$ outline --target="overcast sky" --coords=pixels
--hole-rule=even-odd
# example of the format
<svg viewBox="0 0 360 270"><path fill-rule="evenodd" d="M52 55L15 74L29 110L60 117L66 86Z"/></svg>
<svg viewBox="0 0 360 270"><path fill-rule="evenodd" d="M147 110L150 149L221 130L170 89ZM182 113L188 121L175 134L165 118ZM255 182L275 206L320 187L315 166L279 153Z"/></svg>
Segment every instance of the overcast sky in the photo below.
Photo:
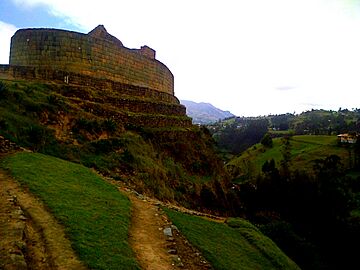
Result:
<svg viewBox="0 0 360 270"><path fill-rule="evenodd" d="M306 110L319 109L360 108L360 0L354 0L166 0L105 0L99 1L77 0L0 0L0 63L8 64L10 40L17 28L46 27L67 29L86 33L102 23L110 33L120 39L127 48L139 48L143 45L148 45L157 51L157 59L169 67L175 78L175 93L178 98L201 102L208 102L224 110L228 110L239 116L254 116L279 113L294 112L299 113Z"/></svg>

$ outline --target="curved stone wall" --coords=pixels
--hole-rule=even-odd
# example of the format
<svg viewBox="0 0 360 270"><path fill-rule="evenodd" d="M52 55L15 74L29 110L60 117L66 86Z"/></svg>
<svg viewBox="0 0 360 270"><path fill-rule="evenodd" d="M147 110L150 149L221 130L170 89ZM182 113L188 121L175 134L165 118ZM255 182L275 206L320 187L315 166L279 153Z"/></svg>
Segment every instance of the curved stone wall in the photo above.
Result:
<svg viewBox="0 0 360 270"><path fill-rule="evenodd" d="M91 76L82 75L78 73L68 72L50 69L51 68L42 68L26 66L0 65L0 79L5 79L10 80L19 79L34 80L49 81L57 83L69 85L75 91L73 95L81 94L81 87L88 87L105 90L111 90L121 95L134 96L167 103L180 104L179 100L172 94L161 92L145 87L127 84L107 79L98 79Z"/></svg>
<svg viewBox="0 0 360 270"><path fill-rule="evenodd" d="M145 46L138 50L125 48L120 41L106 32L105 28L99 26L88 34L84 34L75 32L53 29L22 29L17 31L11 39L10 61L10 65L38 67L44 69L58 70L90 76L95 78L111 80L116 82L143 87L174 95L174 81L173 76L169 69L163 64L155 59L155 51Z"/></svg>

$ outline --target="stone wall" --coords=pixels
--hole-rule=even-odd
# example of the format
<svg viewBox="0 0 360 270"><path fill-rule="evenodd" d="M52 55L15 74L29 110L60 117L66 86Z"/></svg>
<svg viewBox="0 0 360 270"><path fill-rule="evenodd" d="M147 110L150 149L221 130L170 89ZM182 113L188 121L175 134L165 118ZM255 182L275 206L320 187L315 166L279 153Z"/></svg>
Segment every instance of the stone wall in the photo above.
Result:
<svg viewBox="0 0 360 270"><path fill-rule="evenodd" d="M77 73L67 72L59 70L54 70L50 68L43 68L20 66L0 65L0 79L8 79L10 80L17 79L38 80L49 81L62 84L67 84L72 87L71 95L76 96L81 95L81 87L90 87L98 89L100 91L106 89L115 91L120 94L142 98L147 98L156 101L179 104L179 100L172 94L166 93L143 87L117 82L107 79L98 79L91 76L82 75ZM79 86L78 89L74 86Z"/></svg>
<svg viewBox="0 0 360 270"><path fill-rule="evenodd" d="M88 34L84 34L70 31L51 29L22 29L17 31L11 39L10 61L10 65L36 67L42 70L54 70L81 74L95 78L104 79L125 84L143 87L174 95L174 81L173 76L169 69L163 64L155 59L155 51L150 48L145 46L140 49L129 49L123 46L121 41L107 33L103 26L99 26Z"/></svg>

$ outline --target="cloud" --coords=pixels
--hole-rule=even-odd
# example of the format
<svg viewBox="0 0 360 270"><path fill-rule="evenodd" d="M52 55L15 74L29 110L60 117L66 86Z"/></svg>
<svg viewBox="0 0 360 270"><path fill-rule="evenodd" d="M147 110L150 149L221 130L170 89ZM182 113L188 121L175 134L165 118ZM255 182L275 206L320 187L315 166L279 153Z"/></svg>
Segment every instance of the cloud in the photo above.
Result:
<svg viewBox="0 0 360 270"><path fill-rule="evenodd" d="M16 31L18 29L13 25L0 21L0 44L2 44L0 52L0 64L7 64L9 63L10 43L11 38Z"/></svg>
<svg viewBox="0 0 360 270"><path fill-rule="evenodd" d="M36 6L41 4L45 4L46 2L47 1L39 0L11 0L18 6L24 8L32 8Z"/></svg>
<svg viewBox="0 0 360 270"><path fill-rule="evenodd" d="M279 86L275 88L276 90L283 91L288 91L296 89L296 87L292 86Z"/></svg>
<svg viewBox="0 0 360 270"><path fill-rule="evenodd" d="M302 105L306 107L315 108L323 108L323 104L311 103L300 103L300 105Z"/></svg>

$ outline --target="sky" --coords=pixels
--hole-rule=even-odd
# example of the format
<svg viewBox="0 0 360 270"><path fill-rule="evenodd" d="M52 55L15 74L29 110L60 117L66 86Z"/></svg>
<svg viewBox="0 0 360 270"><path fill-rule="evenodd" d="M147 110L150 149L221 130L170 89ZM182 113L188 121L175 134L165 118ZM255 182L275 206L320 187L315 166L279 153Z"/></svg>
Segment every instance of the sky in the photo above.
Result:
<svg viewBox="0 0 360 270"><path fill-rule="evenodd" d="M0 64L8 64L10 39L17 29L38 27L66 29L86 33L102 23L109 33L117 37L127 48L139 48L145 44L156 50L156 58L167 66L175 76L175 94L178 98L200 102L208 102L223 110L228 110L238 116L255 116L286 113L300 113L307 110L320 109L359 108L360 94L360 0L171 0L105 0L99 1L81 0L0 0Z"/></svg>

